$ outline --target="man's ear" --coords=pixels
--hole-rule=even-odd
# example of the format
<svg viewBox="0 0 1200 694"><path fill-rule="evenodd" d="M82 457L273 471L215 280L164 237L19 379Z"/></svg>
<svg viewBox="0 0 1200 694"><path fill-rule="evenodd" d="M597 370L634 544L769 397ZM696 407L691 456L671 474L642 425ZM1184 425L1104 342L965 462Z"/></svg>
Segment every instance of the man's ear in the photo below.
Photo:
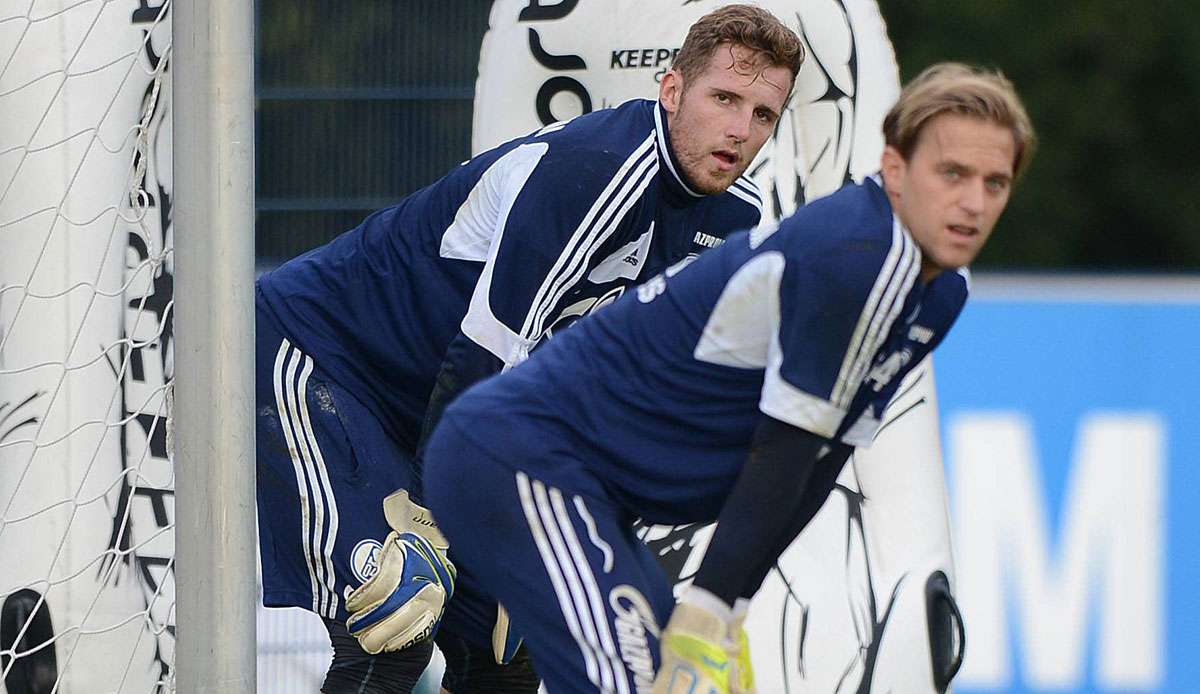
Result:
<svg viewBox="0 0 1200 694"><path fill-rule="evenodd" d="M668 114L673 115L678 111L683 89L683 79L681 74L675 69L671 69L666 72L660 80L659 99L664 108Z"/></svg>
<svg viewBox="0 0 1200 694"><path fill-rule="evenodd" d="M907 169L907 162L897 148L891 145L885 145L881 159L881 173L883 178L885 190L891 195L896 194L903 183L903 179Z"/></svg>

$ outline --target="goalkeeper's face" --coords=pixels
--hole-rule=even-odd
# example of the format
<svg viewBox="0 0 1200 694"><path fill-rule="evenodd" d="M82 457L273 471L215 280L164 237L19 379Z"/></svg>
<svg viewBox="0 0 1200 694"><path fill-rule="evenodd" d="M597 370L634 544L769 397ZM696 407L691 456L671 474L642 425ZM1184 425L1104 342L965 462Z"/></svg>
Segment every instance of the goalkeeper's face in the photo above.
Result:
<svg viewBox="0 0 1200 694"><path fill-rule="evenodd" d="M882 170L887 191L895 213L910 232L922 252L921 280L928 281L942 271L968 265L981 250L1008 201L1012 183L1016 147L1012 130L981 118L953 113L941 113L923 125L911 153L906 159L894 146L886 146L882 160Z"/></svg>
<svg viewBox="0 0 1200 694"><path fill-rule="evenodd" d="M668 115L672 149L687 181L696 191L705 194L722 193L743 173L772 133L783 109L792 84L792 73L785 67L770 64L762 54L740 45L726 43L716 47L704 71L687 78L674 69L665 74L660 85L660 101Z"/></svg>

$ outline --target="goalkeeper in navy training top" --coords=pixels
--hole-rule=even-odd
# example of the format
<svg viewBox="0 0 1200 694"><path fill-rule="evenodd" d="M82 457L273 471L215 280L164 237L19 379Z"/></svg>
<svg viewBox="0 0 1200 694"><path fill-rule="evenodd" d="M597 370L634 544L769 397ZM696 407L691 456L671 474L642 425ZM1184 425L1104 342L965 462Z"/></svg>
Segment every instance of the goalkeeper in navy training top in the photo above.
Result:
<svg viewBox="0 0 1200 694"><path fill-rule="evenodd" d="M702 694L754 691L748 643L741 625L746 607L779 555L820 508L854 446L869 445L903 376L940 344L968 297L966 266L977 256L1008 200L1013 180L1031 158L1032 126L1011 84L999 74L952 63L932 66L905 87L883 124L885 147L879 174L808 205L779 225L731 235L724 245L692 261L673 266L547 345L518 367L469 390L447 409L425 452L425 496L458 554L511 613L550 692L600 691ZM632 529L634 519L673 525L720 520L694 581L675 606L670 585Z"/></svg>
<svg viewBox="0 0 1200 694"><path fill-rule="evenodd" d="M476 156L431 185L366 219L359 227L261 277L257 289L257 482L264 602L268 606L299 606L324 617L335 652L322 690L328 692L402 692L410 690L430 658L433 632L448 664L443 686L451 692L535 692L539 682L490 591L476 581L468 566L454 570L453 552L420 502L419 448L445 405L471 384L516 364L569 321L615 299L626 288L700 252L730 232L759 224L763 205L756 186L742 175L780 118L804 55L798 37L768 13L747 5L730 5L697 20L661 85L658 101L640 100L552 125Z"/></svg>

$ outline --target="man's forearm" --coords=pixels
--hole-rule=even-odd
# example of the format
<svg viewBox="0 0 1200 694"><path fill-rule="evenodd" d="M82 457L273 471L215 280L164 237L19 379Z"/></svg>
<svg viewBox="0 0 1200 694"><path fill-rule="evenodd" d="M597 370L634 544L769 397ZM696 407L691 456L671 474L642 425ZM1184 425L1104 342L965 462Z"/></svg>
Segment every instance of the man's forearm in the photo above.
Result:
<svg viewBox="0 0 1200 694"><path fill-rule="evenodd" d="M792 520L787 531L781 535L776 545L767 549L762 553L760 562L748 573L740 597L747 599L752 598L780 557L795 540L800 533L812 520L824 505L835 486L837 478L853 451L853 447L845 444L834 444L826 454L821 456L802 494L803 498L796 514Z"/></svg>
<svg viewBox="0 0 1200 694"><path fill-rule="evenodd" d="M830 452L828 440L793 426L763 415L757 428L747 461L718 518L718 525L696 577L694 583L732 605L737 597L748 597L760 584L777 557L815 513L814 503L806 493L823 454Z"/></svg>

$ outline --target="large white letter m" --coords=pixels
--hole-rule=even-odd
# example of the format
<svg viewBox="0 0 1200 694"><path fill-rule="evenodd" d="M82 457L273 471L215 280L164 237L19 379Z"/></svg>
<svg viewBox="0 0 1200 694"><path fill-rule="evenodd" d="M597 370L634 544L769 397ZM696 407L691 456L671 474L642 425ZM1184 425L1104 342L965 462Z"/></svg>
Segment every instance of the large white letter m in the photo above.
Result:
<svg viewBox="0 0 1200 694"><path fill-rule="evenodd" d="M956 682L965 687L1010 689L1014 684L1040 689L1070 689L1084 686L1085 645L1095 633L1093 686L1100 689L1152 689L1161 684L1164 663L1163 598L1164 517L1163 490L1165 431L1161 418L1151 413L1093 413L1081 419L1058 519L1058 541L1051 536L1032 423L1026 415L1016 412L974 412L953 417L946 432L952 480L958 595L967 631L966 658ZM1012 682L1010 642L1017 642L1024 682ZM1009 624L1017 631L1010 640Z"/></svg>

